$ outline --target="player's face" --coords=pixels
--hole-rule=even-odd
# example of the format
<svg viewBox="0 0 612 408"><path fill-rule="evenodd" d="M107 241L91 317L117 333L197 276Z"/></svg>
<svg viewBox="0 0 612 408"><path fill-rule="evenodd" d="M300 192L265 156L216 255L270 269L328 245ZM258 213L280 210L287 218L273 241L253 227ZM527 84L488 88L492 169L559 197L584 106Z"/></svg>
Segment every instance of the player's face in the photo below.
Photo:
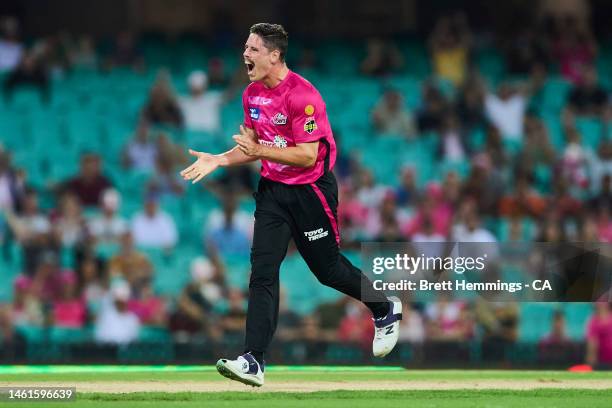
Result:
<svg viewBox="0 0 612 408"><path fill-rule="evenodd" d="M273 66L278 60L278 51L271 51L265 47L264 43L261 37L256 34L250 34L245 44L245 49L243 53L244 61L247 68L247 74L250 81L260 81L268 75Z"/></svg>

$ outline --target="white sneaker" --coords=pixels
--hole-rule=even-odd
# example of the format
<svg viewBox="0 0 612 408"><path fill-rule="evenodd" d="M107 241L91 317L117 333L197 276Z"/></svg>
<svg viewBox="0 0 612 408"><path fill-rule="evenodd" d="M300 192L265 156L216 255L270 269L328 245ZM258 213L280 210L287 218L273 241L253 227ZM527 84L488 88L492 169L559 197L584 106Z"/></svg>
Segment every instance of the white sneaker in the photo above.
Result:
<svg viewBox="0 0 612 408"><path fill-rule="evenodd" d="M249 353L245 353L237 358L236 360L220 359L216 365L217 371L222 375L230 379L244 383L244 384L258 387L264 385L264 366L259 364L253 356Z"/></svg>
<svg viewBox="0 0 612 408"><path fill-rule="evenodd" d="M401 301L393 299L395 300L390 301L390 309L388 314L384 318L374 319L375 329L375 334L372 347L373 349L373 355L376 357L384 357L392 351L398 341L399 333L399 325L402 318L402 305Z"/></svg>

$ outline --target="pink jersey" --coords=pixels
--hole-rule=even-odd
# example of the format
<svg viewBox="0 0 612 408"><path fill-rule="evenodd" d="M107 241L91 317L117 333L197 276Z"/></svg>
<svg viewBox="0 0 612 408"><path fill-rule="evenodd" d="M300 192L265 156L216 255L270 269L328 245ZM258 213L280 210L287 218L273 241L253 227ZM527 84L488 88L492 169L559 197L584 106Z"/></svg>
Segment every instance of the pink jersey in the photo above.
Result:
<svg viewBox="0 0 612 408"><path fill-rule="evenodd" d="M587 339L597 342L598 358L598 362L606 364L612 364L612 316L609 316L605 319L598 316L593 316L587 324Z"/></svg>
<svg viewBox="0 0 612 408"><path fill-rule="evenodd" d="M333 168L336 158L336 147L322 97L312 84L294 72L289 71L286 77L274 88L269 89L259 82L252 82L245 90L243 94L244 122L246 126L255 130L261 144L278 148L286 148L298 144L319 141L318 156L315 165L309 168L296 167L262 160L261 175L267 179L288 184L307 184L315 182L325 171Z"/></svg>

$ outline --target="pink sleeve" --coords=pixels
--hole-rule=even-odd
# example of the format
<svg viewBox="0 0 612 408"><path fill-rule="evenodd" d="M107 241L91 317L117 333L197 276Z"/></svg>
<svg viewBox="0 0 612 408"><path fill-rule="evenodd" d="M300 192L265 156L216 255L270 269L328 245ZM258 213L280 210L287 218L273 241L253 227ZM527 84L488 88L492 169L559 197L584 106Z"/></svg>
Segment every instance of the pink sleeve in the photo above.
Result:
<svg viewBox="0 0 612 408"><path fill-rule="evenodd" d="M247 101L248 99L247 89L245 89L242 95L242 100L244 115L244 125L248 128L249 128L253 129L253 125L251 120L249 108Z"/></svg>
<svg viewBox="0 0 612 408"><path fill-rule="evenodd" d="M321 97L316 91L307 90L305 91L296 93L291 96L289 102L291 121L292 136L296 144L314 142L328 135L325 132L327 128L327 118L325 110L325 105Z"/></svg>

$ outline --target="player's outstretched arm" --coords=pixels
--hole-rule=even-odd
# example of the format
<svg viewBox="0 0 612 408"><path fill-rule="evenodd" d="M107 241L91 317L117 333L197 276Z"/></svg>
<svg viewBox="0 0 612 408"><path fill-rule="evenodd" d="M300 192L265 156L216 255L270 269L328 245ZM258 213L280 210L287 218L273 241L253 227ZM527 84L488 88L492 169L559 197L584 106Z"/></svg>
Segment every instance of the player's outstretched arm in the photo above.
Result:
<svg viewBox="0 0 612 408"><path fill-rule="evenodd" d="M244 164L257 160L259 158L247 155L237 146L224 153L217 155L213 155L208 153L195 151L190 148L189 153L197 158L195 162L180 172L180 175L186 180L192 180L193 185L211 173L219 167L226 167ZM255 137L252 129L246 129L244 134L249 134L253 137Z"/></svg>

